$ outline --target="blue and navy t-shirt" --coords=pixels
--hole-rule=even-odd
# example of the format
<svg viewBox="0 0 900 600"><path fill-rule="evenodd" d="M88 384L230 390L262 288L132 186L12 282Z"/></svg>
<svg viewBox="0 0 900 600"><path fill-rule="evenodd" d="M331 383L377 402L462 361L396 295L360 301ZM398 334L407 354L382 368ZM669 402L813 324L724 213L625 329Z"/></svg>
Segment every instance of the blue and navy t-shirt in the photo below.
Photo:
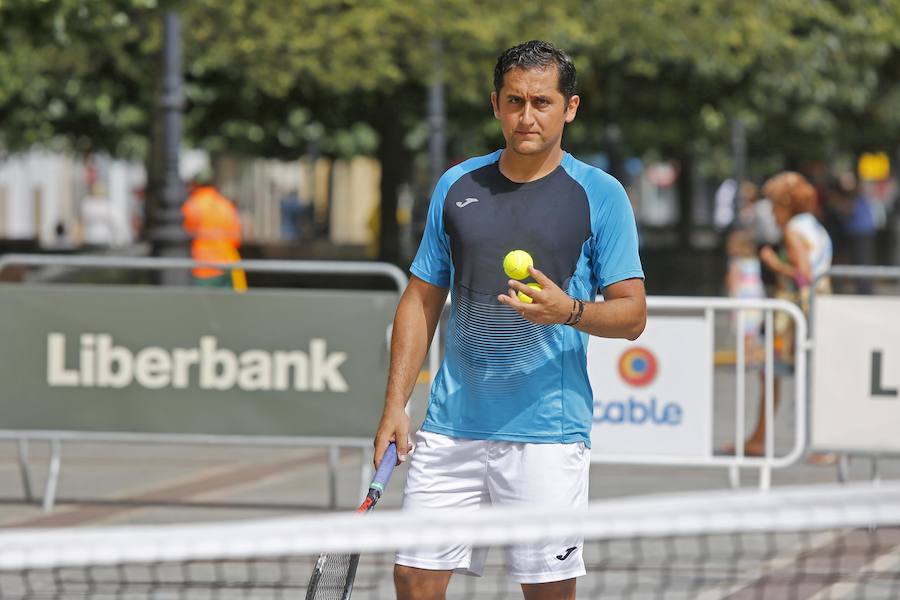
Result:
<svg viewBox="0 0 900 600"><path fill-rule="evenodd" d="M595 299L598 289L629 278L643 278L635 222L629 199L619 182L606 173L579 161L566 152L559 167L539 180L515 184L499 171L500 149L487 156L472 158L448 170L438 182L429 209L424 236L410 270L414 276L439 287L451 288L451 308L444 360L433 384L423 429L455 437L538 443L590 443L593 398L586 368L587 334L565 325L540 325L529 322L496 298L508 290L508 278L502 267L503 257L514 248L529 251L537 267L571 296L587 301Z"/></svg>

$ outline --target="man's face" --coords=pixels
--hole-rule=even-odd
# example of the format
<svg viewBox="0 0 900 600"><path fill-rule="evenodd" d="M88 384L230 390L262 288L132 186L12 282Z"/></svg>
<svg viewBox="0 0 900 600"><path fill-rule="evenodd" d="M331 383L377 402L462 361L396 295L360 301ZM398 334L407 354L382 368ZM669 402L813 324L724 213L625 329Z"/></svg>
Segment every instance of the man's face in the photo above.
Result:
<svg viewBox="0 0 900 600"><path fill-rule="evenodd" d="M560 146L564 125L575 118L580 98L576 95L572 96L567 103L558 86L558 72L555 65L547 68L526 70L515 68L506 73L499 95L495 92L491 96L495 117L500 120L507 148L520 155L536 155Z"/></svg>

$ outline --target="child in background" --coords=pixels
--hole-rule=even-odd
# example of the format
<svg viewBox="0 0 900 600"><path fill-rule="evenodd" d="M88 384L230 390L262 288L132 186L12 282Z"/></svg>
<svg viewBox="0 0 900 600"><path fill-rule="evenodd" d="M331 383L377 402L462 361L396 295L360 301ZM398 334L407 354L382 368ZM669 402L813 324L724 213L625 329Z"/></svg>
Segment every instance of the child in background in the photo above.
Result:
<svg viewBox="0 0 900 600"><path fill-rule="evenodd" d="M726 282L729 298L765 298L765 291L762 279L761 268L753 236L748 230L736 229L729 234L726 247L729 258ZM759 339L763 316L762 310L745 310L743 331L735 331L736 335L742 335L745 343L745 350L748 363L758 362L760 351ZM732 327L737 329L737 311L732 316Z"/></svg>

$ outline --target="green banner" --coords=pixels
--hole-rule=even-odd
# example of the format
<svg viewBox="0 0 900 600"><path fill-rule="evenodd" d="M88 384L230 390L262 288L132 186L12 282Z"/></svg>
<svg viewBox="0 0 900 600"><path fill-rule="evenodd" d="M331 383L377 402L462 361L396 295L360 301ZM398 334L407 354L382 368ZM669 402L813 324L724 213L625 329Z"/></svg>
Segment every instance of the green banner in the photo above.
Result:
<svg viewBox="0 0 900 600"><path fill-rule="evenodd" d="M0 285L0 399L1 429L271 436L372 437L381 415L389 357L387 333L397 303L398 293L376 292L258 290L236 295L232 291L127 286Z"/></svg>

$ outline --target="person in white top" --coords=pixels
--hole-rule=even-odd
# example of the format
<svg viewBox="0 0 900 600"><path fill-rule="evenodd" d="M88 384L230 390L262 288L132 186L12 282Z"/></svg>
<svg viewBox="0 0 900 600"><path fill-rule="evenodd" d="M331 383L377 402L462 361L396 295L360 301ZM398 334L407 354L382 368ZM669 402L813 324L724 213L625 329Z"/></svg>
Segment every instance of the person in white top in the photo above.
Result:
<svg viewBox="0 0 900 600"><path fill-rule="evenodd" d="M812 213L816 199L815 189L801 174L789 171L778 174L766 182L763 192L772 200L775 219L784 236L785 258L780 257L770 246L763 247L759 255L764 265L786 280L785 285L794 292L805 293L815 279L823 276L831 268L832 254L832 242L826 230ZM821 279L818 284L824 291L828 286L827 280Z"/></svg>
<svg viewBox="0 0 900 600"><path fill-rule="evenodd" d="M91 187L89 194L82 199L81 206L80 237L83 244L94 247L109 247L114 245L116 241L116 229L114 219L112 203L107 196L105 187L100 183L94 183Z"/></svg>
<svg viewBox="0 0 900 600"><path fill-rule="evenodd" d="M786 171L773 176L764 185L763 194L771 200L776 223L783 233L783 255L779 255L771 246L765 246L759 251L762 265L775 273L779 280L779 290L776 295L791 299L806 310L808 294L811 285L815 282L817 294L830 292L830 284L827 277L823 277L831 267L832 255L832 242L826 230L812 213L816 200L816 191L802 174ZM793 362L793 338L792 321L783 313L775 313L776 374L790 372ZM757 426L744 445L744 454L748 456L762 456L765 451L765 441L766 423L764 402L760 401ZM780 398L780 377L775 377L773 398L776 411ZM734 452L733 446L726 446L726 452Z"/></svg>

